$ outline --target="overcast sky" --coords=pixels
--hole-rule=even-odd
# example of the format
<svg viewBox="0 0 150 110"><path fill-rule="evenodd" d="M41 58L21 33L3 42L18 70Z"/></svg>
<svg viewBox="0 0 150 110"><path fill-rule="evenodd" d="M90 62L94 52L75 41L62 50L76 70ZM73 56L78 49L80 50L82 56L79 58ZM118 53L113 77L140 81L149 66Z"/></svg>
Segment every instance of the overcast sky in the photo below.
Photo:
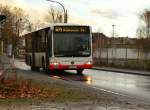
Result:
<svg viewBox="0 0 150 110"><path fill-rule="evenodd" d="M114 23L115 27L115 32L119 34L121 38L122 37L127 37L125 36L131 37L135 37L136 29L139 21L138 14L143 10L150 7L150 0L56 0L60 2L61 2L68 11L69 17L68 23L84 24L91 25L93 29L93 31L98 31L102 32L108 36L110 36L112 32L112 26ZM47 0L0 0L0 3L7 4L9 4L21 7L27 10L27 13L34 16L34 17L42 19L42 17L46 12L49 6L52 5L56 6L61 8L58 4L46 1ZM63 14L63 9L62 12Z"/></svg>

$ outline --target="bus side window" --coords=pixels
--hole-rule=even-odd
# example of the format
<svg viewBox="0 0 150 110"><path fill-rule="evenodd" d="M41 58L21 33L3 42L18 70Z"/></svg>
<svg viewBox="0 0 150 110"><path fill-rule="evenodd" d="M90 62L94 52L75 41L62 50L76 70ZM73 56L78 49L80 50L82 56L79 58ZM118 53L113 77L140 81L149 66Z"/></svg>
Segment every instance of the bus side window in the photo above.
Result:
<svg viewBox="0 0 150 110"><path fill-rule="evenodd" d="M36 37L35 40L36 45L35 49L36 47L36 52L40 52L41 50L41 45L40 40L41 42L40 37L40 36L39 32L36 32L34 36Z"/></svg>
<svg viewBox="0 0 150 110"><path fill-rule="evenodd" d="M42 50L40 51L45 52L46 50L46 42L45 38L46 40L46 35L45 30L42 30L41 33L41 48Z"/></svg>
<svg viewBox="0 0 150 110"><path fill-rule="evenodd" d="M50 28L48 31L48 48L49 56L52 56L52 32Z"/></svg>

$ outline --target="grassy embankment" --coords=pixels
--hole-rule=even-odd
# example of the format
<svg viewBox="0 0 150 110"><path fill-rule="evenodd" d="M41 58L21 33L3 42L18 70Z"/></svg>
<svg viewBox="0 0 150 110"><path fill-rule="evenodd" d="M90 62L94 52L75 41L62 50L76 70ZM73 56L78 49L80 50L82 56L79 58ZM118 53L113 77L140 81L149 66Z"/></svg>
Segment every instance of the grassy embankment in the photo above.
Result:
<svg viewBox="0 0 150 110"><path fill-rule="evenodd" d="M93 100L97 97L94 95L90 94L87 92L83 91L80 89L76 87L72 87L71 85L67 85L63 84L55 83L46 84L43 82L36 81L32 79L26 79L23 77L18 77L18 75L16 75L20 73L16 73L17 70L7 70L9 71L5 71L7 75L3 78L0 81L0 104L20 103L27 103L27 104L35 102L33 103L36 103L45 101L52 102L75 102L82 101L87 100L85 101L91 100Z"/></svg>

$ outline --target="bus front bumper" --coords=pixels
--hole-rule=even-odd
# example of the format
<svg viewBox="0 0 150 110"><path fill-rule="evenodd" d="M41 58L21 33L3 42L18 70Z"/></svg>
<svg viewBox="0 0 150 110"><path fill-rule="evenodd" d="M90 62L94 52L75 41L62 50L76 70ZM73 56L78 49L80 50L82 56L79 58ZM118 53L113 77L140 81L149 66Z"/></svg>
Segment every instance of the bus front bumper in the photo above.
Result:
<svg viewBox="0 0 150 110"><path fill-rule="evenodd" d="M88 64L74 65L68 65L56 64L58 65L54 64L50 64L49 67L50 70L56 70L54 69L63 70L71 70L84 69L89 69L93 67L93 64Z"/></svg>

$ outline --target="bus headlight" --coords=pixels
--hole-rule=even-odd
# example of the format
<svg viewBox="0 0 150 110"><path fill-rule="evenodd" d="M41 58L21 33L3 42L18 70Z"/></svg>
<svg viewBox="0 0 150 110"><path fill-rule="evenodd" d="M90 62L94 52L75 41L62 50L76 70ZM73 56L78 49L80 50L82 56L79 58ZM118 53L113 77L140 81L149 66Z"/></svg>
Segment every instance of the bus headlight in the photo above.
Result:
<svg viewBox="0 0 150 110"><path fill-rule="evenodd" d="M51 62L51 64L55 66L59 64L59 62L55 61Z"/></svg>
<svg viewBox="0 0 150 110"><path fill-rule="evenodd" d="M50 67L53 69L58 69L59 63L57 62L50 62Z"/></svg>
<svg viewBox="0 0 150 110"><path fill-rule="evenodd" d="M57 62L52 63L55 65L56 65L60 64Z"/></svg>
<svg viewBox="0 0 150 110"><path fill-rule="evenodd" d="M85 64L92 65L92 61L89 61Z"/></svg>
<svg viewBox="0 0 150 110"><path fill-rule="evenodd" d="M92 61L89 61L85 64L91 65L92 63Z"/></svg>

